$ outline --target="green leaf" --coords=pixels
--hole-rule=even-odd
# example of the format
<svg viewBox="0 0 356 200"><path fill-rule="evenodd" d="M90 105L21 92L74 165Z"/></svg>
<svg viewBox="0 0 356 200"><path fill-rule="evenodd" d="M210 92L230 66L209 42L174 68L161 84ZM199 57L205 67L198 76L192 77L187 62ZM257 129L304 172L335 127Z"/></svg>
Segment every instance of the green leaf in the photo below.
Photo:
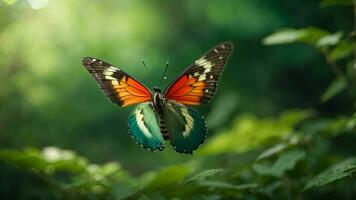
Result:
<svg viewBox="0 0 356 200"><path fill-rule="evenodd" d="M319 174L308 182L305 186L303 190L307 190L313 188L322 186L331 183L340 179L342 179L353 176L356 174L356 160L355 156L350 158L346 159L340 163L336 164L337 165L332 166Z"/></svg>
<svg viewBox="0 0 356 200"><path fill-rule="evenodd" d="M356 46L352 43L350 42L342 42L332 49L328 55L331 61L337 61L353 54L355 47Z"/></svg>
<svg viewBox="0 0 356 200"><path fill-rule="evenodd" d="M43 170L47 167L47 162L42 158L40 153L37 149L28 148L22 152L21 151L13 150L4 150L0 151L0 160L18 168L27 169L39 170Z"/></svg>
<svg viewBox="0 0 356 200"><path fill-rule="evenodd" d="M128 186L124 184L114 183L110 186L112 187L112 192L115 198L115 200L119 200L128 199L130 198L127 198L135 194L136 191L132 190L133 189Z"/></svg>
<svg viewBox="0 0 356 200"><path fill-rule="evenodd" d="M297 41L304 36L305 32L303 30L291 29L286 29L274 33L268 36L263 39L263 44L265 45L269 45L286 44L293 43Z"/></svg>
<svg viewBox="0 0 356 200"><path fill-rule="evenodd" d="M175 166L172 166L165 168L157 173L151 176L150 180L148 182L144 187L143 190L146 191L150 191L159 190L171 185L173 185L184 179L191 171L187 166L179 165Z"/></svg>
<svg viewBox="0 0 356 200"><path fill-rule="evenodd" d="M206 170L200 173L195 175L187 180L185 181L188 182L202 180L207 178L208 177L212 176L216 174L224 171L224 169L208 169L210 170Z"/></svg>
<svg viewBox="0 0 356 200"><path fill-rule="evenodd" d="M322 94L321 98L321 102L325 102L329 100L345 89L347 85L347 82L345 78L343 77L339 77L332 81L332 82L328 87L324 93Z"/></svg>
<svg viewBox="0 0 356 200"><path fill-rule="evenodd" d="M283 150L287 147L287 145L283 143L279 143L281 144L278 144L272 147L267 149L260 154L257 159L258 160L260 160L271 156L277 154L277 153L282 151Z"/></svg>
<svg viewBox="0 0 356 200"><path fill-rule="evenodd" d="M269 45L288 44L293 43L300 42L312 45L316 45L317 41L319 40L330 33L322 29L314 27L307 27L309 28L301 29L287 29L276 32L268 36L263 39L263 44L265 45Z"/></svg>
<svg viewBox="0 0 356 200"><path fill-rule="evenodd" d="M16 3L18 1L16 0L3 0L4 2L10 5Z"/></svg>
<svg viewBox="0 0 356 200"><path fill-rule="evenodd" d="M335 45L339 43L343 35L342 32L336 32L338 33L330 34L326 35L322 37L317 41L316 45L319 47L331 46Z"/></svg>
<svg viewBox="0 0 356 200"><path fill-rule="evenodd" d="M323 0L320 4L321 7L336 6L349 6L353 5L352 0Z"/></svg>
<svg viewBox="0 0 356 200"><path fill-rule="evenodd" d="M278 177L280 177L285 174L286 171L294 169L295 166L297 162L305 158L305 152L301 150L294 150L286 153L282 154L272 166L268 166L260 164L257 164L253 165L253 168L258 174L263 175L268 175Z"/></svg>
<svg viewBox="0 0 356 200"><path fill-rule="evenodd" d="M346 134L354 131L356 127L356 117L355 115L351 117L349 117L341 116L332 120L328 120L327 123L327 124L322 131L322 133L324 136L331 137L337 136L341 134Z"/></svg>
<svg viewBox="0 0 356 200"><path fill-rule="evenodd" d="M254 189L258 187L258 184L256 183L243 184L239 185L234 185L229 183L218 181L200 181L198 184L201 186L209 187L211 188L224 189L228 189L241 190Z"/></svg>
<svg viewBox="0 0 356 200"><path fill-rule="evenodd" d="M309 110L301 111L291 110L283 113L278 118L258 118L250 114L241 115L235 119L232 128L231 128L220 133L206 142L206 144L196 151L198 155L211 155L223 153L241 153L253 150L268 145L275 144L278 140L287 136L293 132L293 128L297 123L315 114Z"/></svg>

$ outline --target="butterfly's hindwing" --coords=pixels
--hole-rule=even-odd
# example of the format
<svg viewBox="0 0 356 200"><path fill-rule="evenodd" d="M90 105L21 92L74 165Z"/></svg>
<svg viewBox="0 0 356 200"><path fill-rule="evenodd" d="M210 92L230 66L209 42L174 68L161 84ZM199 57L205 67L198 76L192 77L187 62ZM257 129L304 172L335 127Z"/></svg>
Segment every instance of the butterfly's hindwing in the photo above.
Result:
<svg viewBox="0 0 356 200"><path fill-rule="evenodd" d="M163 138L160 130L159 123L159 118L155 111L150 103L142 103L138 105L131 113L128 120L129 130L130 133L137 143L147 149L152 150L163 150L165 147Z"/></svg>
<svg viewBox="0 0 356 200"><path fill-rule="evenodd" d="M165 106L162 114L162 118L165 122L168 132L170 141L176 151L183 153L192 153L198 146L204 142L206 135L206 128L205 121L198 111L172 101L169 101Z"/></svg>
<svg viewBox="0 0 356 200"><path fill-rule="evenodd" d="M217 83L225 65L231 53L234 45L230 42L224 42L209 51L202 57L194 62L194 64L190 66L185 70L181 76L180 76L168 86L165 92L166 97L168 98L187 105L197 105L208 102L214 95L217 87Z"/></svg>
<svg viewBox="0 0 356 200"><path fill-rule="evenodd" d="M105 94L112 102L124 107L134 104L150 101L151 99L151 92L144 86L138 81L133 78L126 73L110 64L98 59L89 57L85 57L82 61L83 64L96 80L101 88Z"/></svg>

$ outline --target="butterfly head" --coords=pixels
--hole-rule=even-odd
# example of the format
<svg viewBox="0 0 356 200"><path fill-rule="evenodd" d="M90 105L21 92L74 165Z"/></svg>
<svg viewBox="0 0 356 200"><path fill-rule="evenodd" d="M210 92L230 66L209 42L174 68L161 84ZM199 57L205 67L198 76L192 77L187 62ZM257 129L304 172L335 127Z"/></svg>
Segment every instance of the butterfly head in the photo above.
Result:
<svg viewBox="0 0 356 200"><path fill-rule="evenodd" d="M153 89L155 93L161 93L161 89L157 86L153 86L155 87Z"/></svg>
<svg viewBox="0 0 356 200"><path fill-rule="evenodd" d="M152 97L153 106L154 106L157 111L161 111L163 107L164 103L165 100L163 94L162 96L161 89L159 87L155 86L154 87L154 93Z"/></svg>

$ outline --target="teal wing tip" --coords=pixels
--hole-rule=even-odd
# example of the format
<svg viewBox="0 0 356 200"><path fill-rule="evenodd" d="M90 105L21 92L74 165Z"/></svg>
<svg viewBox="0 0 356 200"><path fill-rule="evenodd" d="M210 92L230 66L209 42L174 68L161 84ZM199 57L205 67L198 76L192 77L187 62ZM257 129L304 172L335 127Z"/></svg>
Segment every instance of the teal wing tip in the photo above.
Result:
<svg viewBox="0 0 356 200"><path fill-rule="evenodd" d="M153 152L158 151L162 151L164 150L166 146L164 144L157 146L155 147L157 148L152 148L152 149L148 147L145 146L137 140L136 139L132 133L131 134L130 128L128 131L130 136L135 140L138 145L145 149Z"/></svg>
<svg viewBox="0 0 356 200"><path fill-rule="evenodd" d="M202 121L203 119L205 132L204 136L197 146L193 149L189 150L191 151L184 149L178 149L177 146L175 146L173 145L174 150L177 152L187 154L193 155L193 151L197 150L201 144L203 144L205 142L207 135L208 129L205 122L204 117L201 117Z"/></svg>
<svg viewBox="0 0 356 200"><path fill-rule="evenodd" d="M193 155L193 151L197 149L200 145L201 144L203 143L200 143L197 147L191 150L181 149L179 149L175 146L173 146L174 150L179 153L188 154Z"/></svg>
<svg viewBox="0 0 356 200"><path fill-rule="evenodd" d="M207 134L204 135L204 136L197 146L193 149L189 151L190 150L182 149L178 149L177 146L173 146L173 147L175 151L180 153L189 154L193 155L193 151L197 150L201 144L203 144L207 136Z"/></svg>

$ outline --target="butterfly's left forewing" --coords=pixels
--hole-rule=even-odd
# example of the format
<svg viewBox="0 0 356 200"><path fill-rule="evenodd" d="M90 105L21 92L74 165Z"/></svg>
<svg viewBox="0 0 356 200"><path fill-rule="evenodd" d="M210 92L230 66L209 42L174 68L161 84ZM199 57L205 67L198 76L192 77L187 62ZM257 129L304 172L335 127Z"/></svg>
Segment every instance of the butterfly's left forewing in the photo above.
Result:
<svg viewBox="0 0 356 200"><path fill-rule="evenodd" d="M110 64L101 60L94 58L86 57L82 59L82 63L86 68L92 75L94 77L105 94L112 102L117 104L123 107L144 102L151 101L151 93L145 86L135 79L126 73Z"/></svg>
<svg viewBox="0 0 356 200"><path fill-rule="evenodd" d="M169 99L187 105L198 105L202 103L205 103L212 99L216 90L218 81L225 65L233 49L233 44L230 42L224 42L207 52L204 56L197 60L182 73L184 74L181 75L169 85L165 91L165 96Z"/></svg>

